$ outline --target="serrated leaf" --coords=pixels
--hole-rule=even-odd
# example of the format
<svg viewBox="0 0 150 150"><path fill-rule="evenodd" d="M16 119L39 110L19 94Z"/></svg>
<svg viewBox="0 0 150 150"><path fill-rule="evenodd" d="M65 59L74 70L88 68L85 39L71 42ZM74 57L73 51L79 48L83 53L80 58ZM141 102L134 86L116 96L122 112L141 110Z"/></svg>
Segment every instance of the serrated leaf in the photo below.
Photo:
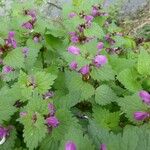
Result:
<svg viewBox="0 0 150 150"><path fill-rule="evenodd" d="M42 140L46 135L47 131L47 127L46 127L44 118L38 113L35 114L36 115L36 119L35 123L32 119L32 117L33 113L32 115L30 114L27 115L23 117L21 122L23 123L24 127L23 134L24 140L26 144L29 149L30 150L32 150L37 147Z"/></svg>
<svg viewBox="0 0 150 150"><path fill-rule="evenodd" d="M94 114L93 112L94 119L97 123L99 126L100 127L110 130L110 129L114 129L118 127L119 123L119 117L120 119L119 112L114 112L112 113L108 111L110 110L102 109L102 108L97 106L96 108L95 106L93 110Z"/></svg>
<svg viewBox="0 0 150 150"><path fill-rule="evenodd" d="M2 123L2 122L10 120L10 118L17 110L15 106L14 105L14 104L17 99L15 99L15 96L14 98L12 94L11 96L11 89L7 88L8 87L3 87L0 92L0 98L1 96L0 101L0 123Z"/></svg>
<svg viewBox="0 0 150 150"><path fill-rule="evenodd" d="M92 68L91 74L91 76L94 80L101 81L107 81L114 80L115 74L114 70L112 69L110 65L107 64L102 67L100 68L94 68L96 67Z"/></svg>
<svg viewBox="0 0 150 150"><path fill-rule="evenodd" d="M98 24L93 22L91 27L85 30L84 32L85 36L90 37L96 36L97 38L102 39L104 38L105 34L103 30Z"/></svg>
<svg viewBox="0 0 150 150"><path fill-rule="evenodd" d="M22 52L22 48L17 48L8 53L6 57L5 57L3 61L4 61L4 64L10 66L14 68L20 68L24 67L24 57Z"/></svg>
<svg viewBox="0 0 150 150"><path fill-rule="evenodd" d="M60 146L59 150L64 150L65 146L65 144L69 141L73 141L75 143L78 150L94 150L95 147L92 145L92 143L87 136L88 135L84 135L83 137L83 134L81 130L76 128L71 128L68 133L64 138L61 143Z"/></svg>
<svg viewBox="0 0 150 150"><path fill-rule="evenodd" d="M27 55L27 57L25 59L25 65L27 69L28 70L32 69L33 66L37 59L38 55L39 52L42 46L41 44L37 43L35 43L32 39L28 39L27 42L27 48L29 49Z"/></svg>
<svg viewBox="0 0 150 150"><path fill-rule="evenodd" d="M132 59L121 58L116 56L111 56L110 59L111 65L113 69L114 70L118 73L125 69L129 68L133 68L135 64L135 61Z"/></svg>
<svg viewBox="0 0 150 150"><path fill-rule="evenodd" d="M56 112L56 116L59 121L59 125L58 127L53 129L51 136L51 138L55 140L56 141L62 140L64 138L65 134L67 134L68 133L70 128L74 127L78 127L77 121L68 110L60 109L59 108Z"/></svg>
<svg viewBox="0 0 150 150"><path fill-rule="evenodd" d="M103 85L99 86L96 90L95 95L95 101L100 105L105 105L117 100L117 96L111 88L107 85Z"/></svg>
<svg viewBox="0 0 150 150"><path fill-rule="evenodd" d="M126 69L122 71L121 71L117 77L117 78L125 87L126 88L132 92L136 91L141 89L141 85L140 84L137 80L138 75L137 74L136 70L130 69Z"/></svg>
<svg viewBox="0 0 150 150"><path fill-rule="evenodd" d="M66 83L68 88L70 92L75 92L76 90L78 94L79 91L81 94L81 100L87 100L89 98L93 95L94 95L95 91L94 87L88 83L84 82L82 79L81 75L78 73L72 72L68 72L70 73L66 74Z"/></svg>
<svg viewBox="0 0 150 150"><path fill-rule="evenodd" d="M100 108L102 107L96 106L98 107L94 107L93 111L94 113L93 112L94 119L100 127L104 128L109 130L117 128L119 124L119 120L120 116L119 114L121 113L117 112L114 112L112 113L105 109Z"/></svg>
<svg viewBox="0 0 150 150"><path fill-rule="evenodd" d="M133 122L137 123L140 121L136 121L134 118L134 112L141 111L145 111L147 110L147 106L143 103L137 94L131 96L127 96L123 98L119 99L118 103L121 107L122 112L126 114L126 116L129 120Z"/></svg>
<svg viewBox="0 0 150 150"><path fill-rule="evenodd" d="M140 52L140 54L138 58L138 66L137 69L138 67L138 72L143 75L150 75L150 54L149 54L144 50L142 49Z"/></svg>

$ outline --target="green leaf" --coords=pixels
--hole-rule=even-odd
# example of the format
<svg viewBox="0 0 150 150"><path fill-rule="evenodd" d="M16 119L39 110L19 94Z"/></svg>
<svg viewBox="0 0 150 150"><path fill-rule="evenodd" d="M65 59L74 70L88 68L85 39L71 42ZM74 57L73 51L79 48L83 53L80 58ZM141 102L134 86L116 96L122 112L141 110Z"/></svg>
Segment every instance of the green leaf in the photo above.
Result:
<svg viewBox="0 0 150 150"><path fill-rule="evenodd" d="M150 54L148 54L148 52L142 49L140 52L140 54L138 58L138 66L137 69L138 67L138 72L143 75L150 75Z"/></svg>
<svg viewBox="0 0 150 150"><path fill-rule="evenodd" d="M39 145L39 141L40 143L46 135L47 131L47 127L46 127L44 118L37 112L34 114L27 114L27 115L20 119L24 126L23 134L24 140L26 144L29 149L29 150L33 150L35 148ZM36 120L35 122L31 119L33 119L33 115L36 115Z"/></svg>
<svg viewBox="0 0 150 150"><path fill-rule="evenodd" d="M22 48L17 48L8 53L6 57L4 59L4 64L10 66L14 68L23 68L24 66L24 57L22 52Z"/></svg>
<svg viewBox="0 0 150 150"><path fill-rule="evenodd" d="M146 104L143 103L137 94L130 96L123 97L125 98L120 98L118 102L118 103L121 107L122 112L126 114L126 116L129 120L133 122L137 123L140 121L136 121L134 118L134 112L141 111L147 111L147 107Z"/></svg>
<svg viewBox="0 0 150 150"><path fill-rule="evenodd" d="M121 58L116 56L111 56L110 58L110 62L113 69L114 70L118 73L119 73L123 70L127 68L130 69L128 68L133 68L135 64L135 61L132 59Z"/></svg>
<svg viewBox="0 0 150 150"><path fill-rule="evenodd" d="M81 75L78 73L72 72L68 72L68 74L66 74L66 83L68 88L70 92L75 92L76 90L78 94L80 91L81 95L81 100L85 100L89 99L93 94L94 96L95 91L94 87L88 83L87 84L84 80L83 82Z"/></svg>
<svg viewBox="0 0 150 150"><path fill-rule="evenodd" d="M100 68L95 68L97 67L92 68L91 75L91 76L94 80L101 81L107 81L114 80L115 74L115 73L111 67L111 66L107 64L105 65L104 66Z"/></svg>
<svg viewBox="0 0 150 150"><path fill-rule="evenodd" d="M88 135L84 135L83 137L83 134L81 130L76 128L71 128L62 141L60 145L60 146L59 150L64 150L65 146L65 144L69 141L73 141L75 143L78 150L95 150L93 145L92 144L92 143L87 136Z"/></svg>
<svg viewBox="0 0 150 150"><path fill-rule="evenodd" d="M112 113L105 109L100 108L102 107L96 106L98 107L94 107L93 110L94 114L93 112L94 119L100 127L104 128L109 130L117 128L119 124L120 115L119 114L121 113L117 112L114 112Z"/></svg>
<svg viewBox="0 0 150 150"><path fill-rule="evenodd" d="M34 64L35 64L36 60L37 60L38 54L42 46L41 44L37 43L35 43L32 39L28 39L27 42L27 48L29 49L27 55L27 57L25 59L25 65L27 69L27 70L31 70L32 69Z"/></svg>
<svg viewBox="0 0 150 150"><path fill-rule="evenodd" d="M136 70L130 69L126 69L122 71L121 71L117 77L117 78L125 87L126 88L132 92L136 91L141 89L141 85L140 84L137 80L138 75L137 74Z"/></svg>
<svg viewBox="0 0 150 150"><path fill-rule="evenodd" d="M107 85L103 85L99 86L96 90L95 97L95 101L100 105L106 105L112 102L117 100L118 99L116 95L112 89Z"/></svg>
<svg viewBox="0 0 150 150"><path fill-rule="evenodd" d="M55 140L56 141L62 140L64 138L65 134L67 134L68 133L70 128L75 127L79 128L78 127L80 126L77 124L77 121L68 110L62 109L58 109L56 112L56 116L59 121L59 126L56 128L54 128L51 134L51 138Z"/></svg>
<svg viewBox="0 0 150 150"><path fill-rule="evenodd" d="M4 123L2 122L10 120L11 116L17 111L16 107L14 107L15 101L17 100L16 97L13 96L12 93L11 89L7 88L8 87L3 87L0 92L0 98L1 96L0 103L0 123Z"/></svg>
<svg viewBox="0 0 150 150"><path fill-rule="evenodd" d="M98 37L99 39L103 39L105 35L104 31L103 30L98 24L93 22L91 27L85 30L84 34L86 35L84 36L91 37L95 36Z"/></svg>

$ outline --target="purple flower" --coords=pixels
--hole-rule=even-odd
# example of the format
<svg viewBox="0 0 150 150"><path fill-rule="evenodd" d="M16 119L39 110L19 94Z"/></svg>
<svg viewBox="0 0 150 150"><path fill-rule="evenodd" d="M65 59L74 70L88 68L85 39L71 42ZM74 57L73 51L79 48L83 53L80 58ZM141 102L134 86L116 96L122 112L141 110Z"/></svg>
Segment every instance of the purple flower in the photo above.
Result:
<svg viewBox="0 0 150 150"><path fill-rule="evenodd" d="M93 63L97 66L95 67L99 67L105 65L107 63L107 59L106 56L100 55L98 55L94 58Z"/></svg>
<svg viewBox="0 0 150 150"><path fill-rule="evenodd" d="M72 11L69 15L69 18L72 18L76 16L77 14L73 12Z"/></svg>
<svg viewBox="0 0 150 150"><path fill-rule="evenodd" d="M46 119L46 124L47 122L48 126L56 127L60 124L59 123L58 119L54 116L51 116Z"/></svg>
<svg viewBox="0 0 150 150"><path fill-rule="evenodd" d="M29 30L33 29L33 25L29 22L26 22L22 24L22 27L26 29L30 29Z"/></svg>
<svg viewBox="0 0 150 150"><path fill-rule="evenodd" d="M99 8L94 6L92 10L92 16L94 16L95 17L100 15Z"/></svg>
<svg viewBox="0 0 150 150"><path fill-rule="evenodd" d="M53 97L54 96L54 92L53 91L49 91L47 92L43 95L43 96L44 99L48 99Z"/></svg>
<svg viewBox="0 0 150 150"><path fill-rule="evenodd" d="M48 108L50 112L50 116L54 116L54 115L56 111L55 106L51 103L49 103L48 106Z"/></svg>
<svg viewBox="0 0 150 150"><path fill-rule="evenodd" d="M14 38L15 34L15 32L14 31L10 31L9 34L8 38Z"/></svg>
<svg viewBox="0 0 150 150"><path fill-rule="evenodd" d="M145 120L146 119L150 117L149 113L141 111L137 112L134 113L134 118L139 121Z"/></svg>
<svg viewBox="0 0 150 150"><path fill-rule="evenodd" d="M74 43L78 43L79 41L79 40L78 36L74 35L76 36L71 36L71 42Z"/></svg>
<svg viewBox="0 0 150 150"><path fill-rule="evenodd" d="M88 74L90 70L89 65L85 65L87 66L83 66L79 71L82 75L84 75Z"/></svg>
<svg viewBox="0 0 150 150"><path fill-rule="evenodd" d="M93 16L89 15L88 15L84 17L87 22L91 22L94 18Z"/></svg>
<svg viewBox="0 0 150 150"><path fill-rule="evenodd" d="M15 33L16 32L10 31L8 35L8 39L5 40L5 44L9 47L13 46L11 47L15 48L17 47L17 43L15 39L14 38Z"/></svg>
<svg viewBox="0 0 150 150"><path fill-rule="evenodd" d="M1 140L2 138L7 136L8 134L9 136L8 129L3 127L2 127L0 124L0 136Z"/></svg>
<svg viewBox="0 0 150 150"><path fill-rule="evenodd" d="M98 50L102 50L104 46L104 43L103 42L99 42L97 46Z"/></svg>
<svg viewBox="0 0 150 150"><path fill-rule="evenodd" d="M146 91L143 90L139 92L139 95L141 99L142 99L144 103L149 104L150 104L150 94Z"/></svg>
<svg viewBox="0 0 150 150"><path fill-rule="evenodd" d="M20 112L20 117L23 117L27 115L27 112Z"/></svg>
<svg viewBox="0 0 150 150"><path fill-rule="evenodd" d="M32 17L32 21L35 21L36 19L36 12L33 10L28 10L27 12L27 16L28 15Z"/></svg>
<svg viewBox="0 0 150 150"><path fill-rule="evenodd" d="M70 69L72 70L76 70L78 66L77 63L78 62L72 61L70 65Z"/></svg>
<svg viewBox="0 0 150 150"><path fill-rule="evenodd" d="M39 38L35 36L33 39L35 43L38 43L39 42Z"/></svg>
<svg viewBox="0 0 150 150"><path fill-rule="evenodd" d="M105 144L101 144L100 149L101 150L107 150L106 145Z"/></svg>
<svg viewBox="0 0 150 150"><path fill-rule="evenodd" d="M79 55L80 53L80 49L74 46L70 46L68 49L68 53L69 52L75 55Z"/></svg>
<svg viewBox="0 0 150 150"><path fill-rule="evenodd" d="M3 66L2 72L6 74L9 73L11 73L14 69L12 67L8 66Z"/></svg>
<svg viewBox="0 0 150 150"><path fill-rule="evenodd" d="M29 49L27 48L23 48L22 51L24 55L24 57L27 57L28 51L29 53Z"/></svg>
<svg viewBox="0 0 150 150"><path fill-rule="evenodd" d="M72 141L68 141L65 146L65 150L77 150L75 143Z"/></svg>

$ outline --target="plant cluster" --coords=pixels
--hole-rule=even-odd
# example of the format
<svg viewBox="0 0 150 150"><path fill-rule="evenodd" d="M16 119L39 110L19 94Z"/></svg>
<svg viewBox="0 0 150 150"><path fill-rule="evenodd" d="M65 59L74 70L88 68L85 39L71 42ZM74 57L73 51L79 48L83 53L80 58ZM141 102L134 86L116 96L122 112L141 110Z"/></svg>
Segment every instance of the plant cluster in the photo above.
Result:
<svg viewBox="0 0 150 150"><path fill-rule="evenodd" d="M64 5L62 12L62 17L56 21L51 21L47 20L40 15L37 9L32 7L31 3L14 3L9 17L0 18L0 110L0 150L31 150L35 149L44 150L142 150L148 150L150 146L150 55L147 47L137 46L133 38L126 35L123 31L110 16L111 15L104 11L103 5L96 1L87 0L77 5Z"/></svg>

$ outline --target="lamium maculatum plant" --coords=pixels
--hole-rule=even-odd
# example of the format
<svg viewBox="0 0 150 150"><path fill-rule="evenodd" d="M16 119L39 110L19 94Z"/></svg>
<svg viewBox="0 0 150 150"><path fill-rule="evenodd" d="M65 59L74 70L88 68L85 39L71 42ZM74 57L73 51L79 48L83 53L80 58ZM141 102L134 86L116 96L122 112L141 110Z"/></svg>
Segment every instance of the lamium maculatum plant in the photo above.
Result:
<svg viewBox="0 0 150 150"><path fill-rule="evenodd" d="M46 19L39 11L32 2L14 2L9 17L0 17L0 117L0 150L99 150L149 150L150 144L150 54L148 50L141 45L137 45L135 41L132 37L127 35L121 27L117 26L117 22L111 18L111 14L109 14L103 6L104 2L97 0L93 1L89 0L84 0L77 4L64 4L61 14L61 17L54 21Z"/></svg>

